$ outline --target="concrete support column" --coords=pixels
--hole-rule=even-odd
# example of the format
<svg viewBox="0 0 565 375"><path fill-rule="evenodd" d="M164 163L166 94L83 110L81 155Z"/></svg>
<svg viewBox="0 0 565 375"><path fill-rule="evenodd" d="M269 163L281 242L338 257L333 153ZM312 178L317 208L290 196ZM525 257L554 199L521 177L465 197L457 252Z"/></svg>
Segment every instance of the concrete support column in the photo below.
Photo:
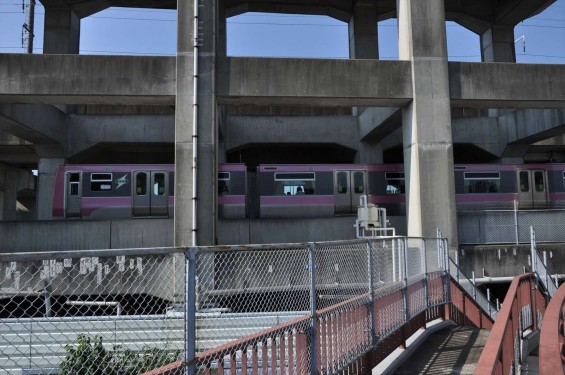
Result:
<svg viewBox="0 0 565 375"><path fill-rule="evenodd" d="M198 245L207 245L214 244L216 240L216 145L216 104L214 92L215 72L215 50L216 6L214 2L199 5L199 44L197 110L193 105L194 60L193 47L193 0L178 0L177 53L177 83L175 125L175 223L174 246L192 246L192 221L193 201L192 196L193 174L197 172L197 227L196 236ZM198 110L198 151L196 172L192 170L193 150L193 113Z"/></svg>
<svg viewBox="0 0 565 375"><path fill-rule="evenodd" d="M514 31L513 27L509 26L497 26L495 25L490 28L480 36L481 50L481 57L483 62L516 62Z"/></svg>
<svg viewBox="0 0 565 375"><path fill-rule="evenodd" d="M401 60L411 60L412 66L413 102L403 109L403 136L405 173L407 180L407 203L408 235L432 237L436 235L436 228L439 228L448 239L451 247L457 247L457 233L453 162L453 151L448 76L444 0L397 0L399 31L399 55Z"/></svg>
<svg viewBox="0 0 565 375"><path fill-rule="evenodd" d="M38 170L37 195L36 201L37 219L40 220L50 220L53 218L52 214L55 173L58 166L65 164L65 159L56 157L44 157L39 159Z"/></svg>
<svg viewBox="0 0 565 375"><path fill-rule="evenodd" d="M44 36L43 53L48 54L78 54L80 41L80 19L69 7L57 8L45 7L45 13Z"/></svg>
<svg viewBox="0 0 565 375"><path fill-rule="evenodd" d="M353 15L349 23L349 46L351 59L379 59L378 43L377 12L376 5L374 1L359 0L355 2L353 10Z"/></svg>

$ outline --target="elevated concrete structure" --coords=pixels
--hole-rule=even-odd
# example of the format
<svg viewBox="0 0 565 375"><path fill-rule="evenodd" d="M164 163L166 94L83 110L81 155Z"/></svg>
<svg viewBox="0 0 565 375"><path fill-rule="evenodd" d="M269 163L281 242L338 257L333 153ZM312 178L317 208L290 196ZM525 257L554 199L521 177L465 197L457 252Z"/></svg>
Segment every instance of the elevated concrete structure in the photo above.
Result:
<svg viewBox="0 0 565 375"><path fill-rule="evenodd" d="M344 162L376 163L404 161L409 186L407 234L433 236L438 226L455 246L457 239L451 166L458 161L458 150L478 150L481 160L521 162L525 160L546 161L565 160L565 147L562 139L565 102L565 65L516 65L513 26L551 6L553 0L460 1L456 0L334 0L313 2L269 0L218 0L199 8L198 35L193 36L193 2L178 1L177 57L107 56L79 56L80 20L113 5L175 10L177 1L131 0L77 1L71 0L41 0L45 8L44 55L0 54L0 129L6 142L0 142L0 161L16 168L39 169L36 219L51 219L52 180L58 163L95 163L112 159L102 155L108 147L121 148L120 159L147 162L162 162L164 158L176 162L175 245L190 245L194 230L199 244L240 241L240 233L230 240L218 232L215 190L216 163L230 160L230 153L268 144L321 146L331 144L343 151ZM348 23L350 60L227 57L226 49L226 18L247 12L265 12L326 15ZM445 24L449 20L457 22L480 36L482 60L490 64L447 62ZM379 61L377 23L394 17L398 18L400 61ZM193 166L193 138L198 138L196 170ZM269 155L260 154L253 162L269 162ZM198 72L194 72L194 53L198 53ZM199 40L197 52L193 47L194 36ZM473 162L472 157L465 155L465 162ZM195 182L197 196L192 197Z"/></svg>

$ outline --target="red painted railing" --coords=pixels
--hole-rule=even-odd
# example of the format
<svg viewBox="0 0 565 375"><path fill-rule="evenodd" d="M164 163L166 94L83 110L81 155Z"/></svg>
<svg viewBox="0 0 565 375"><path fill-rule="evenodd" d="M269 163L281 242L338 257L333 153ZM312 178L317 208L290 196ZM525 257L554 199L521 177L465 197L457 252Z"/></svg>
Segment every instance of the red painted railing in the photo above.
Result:
<svg viewBox="0 0 565 375"><path fill-rule="evenodd" d="M445 273L429 273L427 278L417 278L408 282L408 287L401 281L376 290L372 307L370 292L317 311L316 318L316 353L318 373L330 373L349 368L354 373L370 373L371 369L398 347L405 345L406 339L429 322L438 318L449 318L453 316L461 324L471 325L481 328L491 328L493 323L487 313L483 312L457 283L451 279L451 291L445 288ZM242 374L264 374L273 373L304 374L310 372L310 350L308 334L312 320L310 316L305 316L199 354L190 364L200 369L199 373L210 374L213 367L215 373L222 374L228 368L233 369L240 363ZM175 375L187 363L178 361L145 374L147 375ZM450 293L454 304L446 304ZM411 321L406 322L406 310Z"/></svg>
<svg viewBox="0 0 565 375"><path fill-rule="evenodd" d="M565 374L564 367L565 363L564 330L565 284L563 284L554 295L548 305L544 316L539 345L539 370L541 375L561 375Z"/></svg>
<svg viewBox="0 0 565 375"><path fill-rule="evenodd" d="M539 329L538 314L543 315L545 311L545 299L537 287L534 274L528 273L514 278L510 286L484 349L475 370L475 374L514 374L521 361L520 344L523 332L528 329L534 331Z"/></svg>

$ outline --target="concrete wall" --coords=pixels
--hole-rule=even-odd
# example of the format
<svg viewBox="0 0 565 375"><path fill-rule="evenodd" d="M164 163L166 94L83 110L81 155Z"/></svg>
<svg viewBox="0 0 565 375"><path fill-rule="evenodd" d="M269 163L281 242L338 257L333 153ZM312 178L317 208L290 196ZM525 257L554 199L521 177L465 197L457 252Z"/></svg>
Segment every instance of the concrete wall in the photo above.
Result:
<svg viewBox="0 0 565 375"><path fill-rule="evenodd" d="M133 219L131 220L99 221L48 221L26 222L0 222L0 252L8 253L15 252L34 252L72 250L160 247L173 246L173 219ZM218 225L218 244L280 243L355 239L354 216L343 217L310 219L228 220L219 220ZM390 225L397 229L397 233L406 234L406 229L404 217L389 217Z"/></svg>
<svg viewBox="0 0 565 375"><path fill-rule="evenodd" d="M459 251L459 259L461 267L468 277L471 277L471 273L474 269L476 278L483 277L483 269L485 277L505 277L518 275L527 272L531 272L530 249L530 244L507 244L505 245L490 245L468 246L462 247ZM559 244L541 244L537 243L537 249L540 255L543 251L547 251L548 267L550 274L556 273L561 274L565 274L565 248Z"/></svg>
<svg viewBox="0 0 565 375"><path fill-rule="evenodd" d="M150 247L172 246L172 239L173 221L169 219L140 219L136 220L96 221L49 221L27 222L0 222L0 252L32 252L95 249L110 249Z"/></svg>

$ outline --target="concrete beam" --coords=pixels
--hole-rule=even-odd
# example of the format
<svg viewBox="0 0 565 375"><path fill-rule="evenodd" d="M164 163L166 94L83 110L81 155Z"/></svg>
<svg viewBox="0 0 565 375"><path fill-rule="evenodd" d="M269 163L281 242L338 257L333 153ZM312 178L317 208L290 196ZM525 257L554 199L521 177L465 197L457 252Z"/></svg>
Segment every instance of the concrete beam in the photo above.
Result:
<svg viewBox="0 0 565 375"><path fill-rule="evenodd" d="M0 130L14 135L25 140L36 144L57 143L65 145L66 141L67 132L66 121L66 115L56 108L50 105L8 104L0 104Z"/></svg>
<svg viewBox="0 0 565 375"><path fill-rule="evenodd" d="M89 148L99 143L140 143L144 142L159 143L170 143L174 142L174 116L164 115L146 116L133 115L123 116L95 116L91 115L85 116L71 115L69 119L69 141L67 157L71 158L72 156Z"/></svg>
<svg viewBox="0 0 565 375"><path fill-rule="evenodd" d="M37 164L38 157L33 147L29 146L0 146L0 161L5 164L22 165L30 165Z"/></svg>
<svg viewBox="0 0 565 375"><path fill-rule="evenodd" d="M313 117L293 116L227 116L226 149L229 151L251 143L271 143L275 144L284 143L334 143L352 149L357 149L358 144L356 135L357 127L356 119L351 116L317 116Z"/></svg>
<svg viewBox="0 0 565 375"><path fill-rule="evenodd" d="M565 132L565 109L557 110L546 109L542 110L518 110L499 117L499 123L506 133L508 144L514 144L528 145L546 139L561 135Z"/></svg>
<svg viewBox="0 0 565 375"><path fill-rule="evenodd" d="M249 12L268 13L282 13L289 14L312 15L325 15L340 20L344 22L348 22L351 15L351 6L349 1L341 1L341 4L329 4L319 3L312 5L308 5L300 1L286 1L283 3L278 3L274 2L268 3L263 2L259 3L247 2L243 2L226 8L226 15L230 17Z"/></svg>
<svg viewBox="0 0 565 375"><path fill-rule="evenodd" d="M86 104L139 105L174 105L176 61L176 57L108 56L61 55L8 54L0 54L0 103Z"/></svg>
<svg viewBox="0 0 565 375"><path fill-rule="evenodd" d="M359 117L359 125L360 139L363 141L373 141L382 139L394 131L402 127L402 111L398 108L367 108Z"/></svg>
<svg viewBox="0 0 565 375"><path fill-rule="evenodd" d="M344 60L298 59L236 58L218 58L217 98L220 104L290 105L296 104L322 106L389 106L400 107L410 102L412 94L410 61Z"/></svg>
<svg viewBox="0 0 565 375"><path fill-rule="evenodd" d="M404 107L412 101L411 65L409 61L234 58L217 58L218 77L216 90L219 104ZM104 56L1 54L0 61L0 103L97 104L128 105L174 105L176 57ZM449 82L451 106L478 108L565 108L565 65L490 63L492 64L451 62L449 66Z"/></svg>
<svg viewBox="0 0 565 375"><path fill-rule="evenodd" d="M494 155L500 155L501 153L499 138L500 140L498 122L496 118L486 117L482 117L480 118L456 118L452 119L452 135L453 143L470 143Z"/></svg>
<svg viewBox="0 0 565 375"><path fill-rule="evenodd" d="M479 63L449 62L449 89L452 107L493 108L565 108L565 65L534 64L492 63L487 64Z"/></svg>
<svg viewBox="0 0 565 375"><path fill-rule="evenodd" d="M541 12L556 1L554 0L516 0L512 1L506 1L497 3L501 5L497 7L496 14L496 24L513 26L524 20Z"/></svg>

